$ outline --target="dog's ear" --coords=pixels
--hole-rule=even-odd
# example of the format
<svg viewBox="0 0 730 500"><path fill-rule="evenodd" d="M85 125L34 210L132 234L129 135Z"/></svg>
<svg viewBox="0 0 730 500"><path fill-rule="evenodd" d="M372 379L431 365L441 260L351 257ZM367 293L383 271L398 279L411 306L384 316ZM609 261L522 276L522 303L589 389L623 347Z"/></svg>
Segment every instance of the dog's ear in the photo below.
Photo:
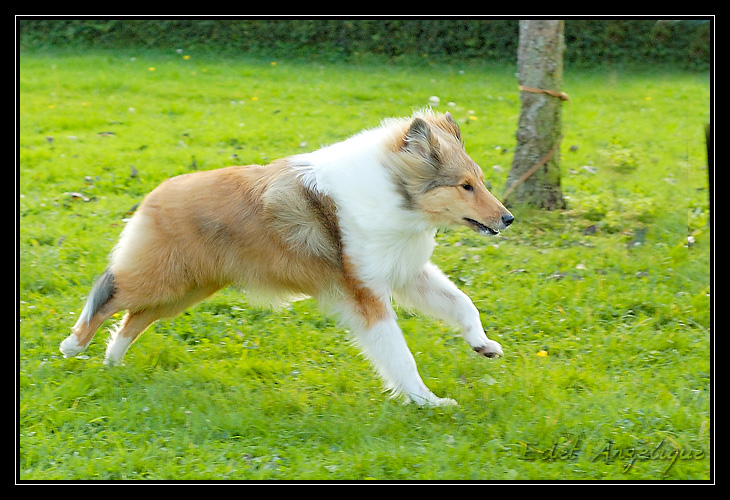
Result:
<svg viewBox="0 0 730 500"><path fill-rule="evenodd" d="M445 120L448 128L459 141L461 141L461 133L459 125L456 122L451 114L447 111L444 115Z"/></svg>
<svg viewBox="0 0 730 500"><path fill-rule="evenodd" d="M437 140L433 135L429 124L421 118L415 117L404 137L404 149L417 156L432 163L437 162L438 156L438 144Z"/></svg>

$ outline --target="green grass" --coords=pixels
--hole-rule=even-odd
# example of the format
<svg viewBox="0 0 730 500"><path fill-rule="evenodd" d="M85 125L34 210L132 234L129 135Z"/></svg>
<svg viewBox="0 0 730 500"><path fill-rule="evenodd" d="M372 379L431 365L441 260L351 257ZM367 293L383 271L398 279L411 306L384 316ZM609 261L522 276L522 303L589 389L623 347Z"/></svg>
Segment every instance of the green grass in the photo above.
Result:
<svg viewBox="0 0 730 500"><path fill-rule="evenodd" d="M227 289L174 319L157 323L129 350L124 367L103 368L104 330L78 359L62 359L59 349L133 207L162 180L188 171L264 162L338 141L387 117L408 115L435 94L461 124L467 147L496 195L502 194L514 147L520 101L513 67L478 64L376 63L350 64L234 59L122 51L103 53L22 53L20 58L19 199L18 479L23 480L244 480L248 479L331 480L709 480L711 435L710 228L703 126L709 119L709 75L662 70L566 70L562 180L569 210L548 213L515 206L516 223L499 238L485 239L467 230L441 231L433 259L476 303L489 336L503 344L505 356L495 360L480 359L453 331L437 321L402 313L400 322L425 382L439 396L457 399L459 407L427 410L388 399L371 369L333 320L322 315L310 299L276 312L248 307L245 295Z"/></svg>

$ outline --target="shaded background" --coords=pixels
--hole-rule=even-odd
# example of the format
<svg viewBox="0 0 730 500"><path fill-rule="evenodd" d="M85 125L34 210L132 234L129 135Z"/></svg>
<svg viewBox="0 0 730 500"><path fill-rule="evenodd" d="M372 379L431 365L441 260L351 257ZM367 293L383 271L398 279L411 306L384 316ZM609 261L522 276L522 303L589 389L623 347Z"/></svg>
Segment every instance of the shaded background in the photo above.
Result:
<svg viewBox="0 0 730 500"><path fill-rule="evenodd" d="M47 46L113 48L127 47L170 48L240 52L265 52L270 54L303 57L351 58L371 54L393 57L408 56L446 58L482 58L492 61L517 61L518 19L274 19L173 19L83 19L19 19L20 50ZM565 23L565 63L569 65L590 66L609 63L654 63L669 64L688 69L709 69L711 58L711 26L708 20L697 19L678 21L648 19L592 20L567 19Z"/></svg>

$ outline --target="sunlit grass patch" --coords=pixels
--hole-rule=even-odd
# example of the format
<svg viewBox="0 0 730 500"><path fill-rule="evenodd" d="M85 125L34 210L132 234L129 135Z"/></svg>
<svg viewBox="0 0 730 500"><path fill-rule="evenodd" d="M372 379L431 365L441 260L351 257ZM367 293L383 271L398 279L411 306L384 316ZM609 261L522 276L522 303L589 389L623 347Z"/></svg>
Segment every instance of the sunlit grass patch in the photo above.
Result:
<svg viewBox="0 0 730 500"><path fill-rule="evenodd" d="M90 287L129 216L146 193L169 176L237 164L262 163L338 141L389 116L405 116L426 105L450 111L461 125L468 152L482 167L493 194L501 196L514 149L519 100L513 68L481 65L346 64L260 59L231 60L193 54L122 52L22 54L20 68L19 185L19 479L416 479L709 479L710 409L710 240L708 188L703 127L709 116L709 82L706 74L630 70L566 71L566 89L572 99L564 108L562 183L569 205L566 211L542 212L517 205L515 222L501 237L486 239L466 230L440 231L433 261L474 300L490 336L504 345L503 359L479 359L453 330L436 321L399 311L401 326L425 380L439 396L455 398L461 406L448 409L424 409L390 400L369 366L333 319L323 316L311 299L274 312L249 305L245 295L229 288L175 318L157 323L131 348L124 367L103 369L104 327L81 359L63 359L57 347L77 318ZM661 445L706 453L667 467L667 460L640 460L626 470L625 460L603 460L604 448L655 447ZM576 449L566 456L526 453L551 449Z"/></svg>

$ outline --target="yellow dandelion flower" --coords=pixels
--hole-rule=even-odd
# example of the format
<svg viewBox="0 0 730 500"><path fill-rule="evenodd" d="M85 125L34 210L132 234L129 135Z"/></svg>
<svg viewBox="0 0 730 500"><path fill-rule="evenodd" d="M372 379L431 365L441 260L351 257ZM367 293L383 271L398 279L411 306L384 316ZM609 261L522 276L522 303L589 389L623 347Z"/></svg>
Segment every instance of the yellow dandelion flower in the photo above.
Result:
<svg viewBox="0 0 730 500"><path fill-rule="evenodd" d="M155 71L157 69L154 67L150 67L147 69L151 72Z"/></svg>
<svg viewBox="0 0 730 500"><path fill-rule="evenodd" d="M185 60L189 60L190 58L190 56L188 55L184 55L183 58Z"/></svg>
<svg viewBox="0 0 730 500"><path fill-rule="evenodd" d="M537 356L542 357L547 357L548 355L547 351L543 350L541 350L537 352Z"/></svg>
<svg viewBox="0 0 730 500"><path fill-rule="evenodd" d="M647 96L645 99L646 101L650 101L652 99L651 96Z"/></svg>
<svg viewBox="0 0 730 500"><path fill-rule="evenodd" d="M258 97L254 96L250 99L253 101L257 101L258 99Z"/></svg>
<svg viewBox="0 0 730 500"><path fill-rule="evenodd" d="M478 120L478 117L471 115L467 118L470 120L474 121Z"/></svg>
<svg viewBox="0 0 730 500"><path fill-rule="evenodd" d="M274 61L273 61L269 64L272 66L276 66L278 64Z"/></svg>

